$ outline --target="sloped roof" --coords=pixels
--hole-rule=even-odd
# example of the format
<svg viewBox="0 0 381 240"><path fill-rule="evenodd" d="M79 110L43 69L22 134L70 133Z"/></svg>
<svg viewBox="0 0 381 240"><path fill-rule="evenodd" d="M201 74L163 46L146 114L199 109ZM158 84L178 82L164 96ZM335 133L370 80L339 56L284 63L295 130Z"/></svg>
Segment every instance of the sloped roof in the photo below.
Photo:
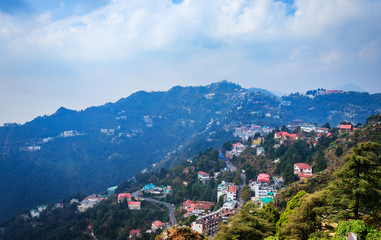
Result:
<svg viewBox="0 0 381 240"><path fill-rule="evenodd" d="M313 168L309 165L304 163L295 163L294 166L298 167L300 169L311 169Z"/></svg>

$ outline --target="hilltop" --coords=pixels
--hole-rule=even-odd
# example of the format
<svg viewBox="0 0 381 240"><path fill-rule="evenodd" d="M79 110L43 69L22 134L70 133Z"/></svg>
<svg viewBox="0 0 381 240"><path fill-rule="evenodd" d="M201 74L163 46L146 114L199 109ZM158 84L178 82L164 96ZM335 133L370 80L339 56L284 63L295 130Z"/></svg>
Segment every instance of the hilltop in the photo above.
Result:
<svg viewBox="0 0 381 240"><path fill-rule="evenodd" d="M80 111L61 108L51 116L41 116L23 125L9 124L0 128L1 157L0 162L0 190L4 193L0 197L0 219L18 211L42 203L54 202L76 193L83 192L87 194L98 192L133 176L138 172L161 166L175 166L184 155L189 157L210 147L217 148L227 141L232 139L235 126L242 125L255 125L271 127L300 124L304 122L321 125L328 121L333 127L343 120L363 124L367 116L377 113L381 107L381 94L345 92L321 94L313 97L299 94L294 94L280 98L257 91L253 92L245 89L236 84L224 81L206 86L190 87L177 86L165 92L148 92L140 91L118 101Z"/></svg>

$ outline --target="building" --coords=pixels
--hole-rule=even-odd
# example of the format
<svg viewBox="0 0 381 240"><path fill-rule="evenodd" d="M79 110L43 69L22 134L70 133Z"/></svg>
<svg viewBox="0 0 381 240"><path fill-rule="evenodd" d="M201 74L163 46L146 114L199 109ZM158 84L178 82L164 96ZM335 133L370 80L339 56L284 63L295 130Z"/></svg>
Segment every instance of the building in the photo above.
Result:
<svg viewBox="0 0 381 240"><path fill-rule="evenodd" d="M276 134L275 132L274 139L277 140L289 140L293 141L298 140L298 138L297 134L292 134L285 132L277 132Z"/></svg>
<svg viewBox="0 0 381 240"><path fill-rule="evenodd" d="M217 211L197 219L197 220L192 223L191 226L192 230L196 231L203 234L207 236L211 235L217 231L218 229L218 224L221 222L226 222L227 219L230 215L235 213L235 210L221 208L221 209Z"/></svg>
<svg viewBox="0 0 381 240"><path fill-rule="evenodd" d="M122 193L118 194L118 203L123 202L125 200L128 202L130 202L132 197L133 196L129 193Z"/></svg>
<svg viewBox="0 0 381 240"><path fill-rule="evenodd" d="M151 227L152 231L156 231L158 229L163 229L164 227L164 225L161 221L157 220L153 222L152 223Z"/></svg>
<svg viewBox="0 0 381 240"><path fill-rule="evenodd" d="M107 189L107 194L108 196L112 194L114 194L114 192L117 188L117 186L113 186Z"/></svg>
<svg viewBox="0 0 381 240"><path fill-rule="evenodd" d="M141 235L141 231L139 228L135 230L134 229L129 232L129 237L130 239L134 237L140 237Z"/></svg>
<svg viewBox="0 0 381 240"><path fill-rule="evenodd" d="M273 197L276 195L277 191L277 186L275 185L269 185L267 182L253 181L249 184L251 189L254 193L254 196L257 198L261 198L269 196Z"/></svg>
<svg viewBox="0 0 381 240"><path fill-rule="evenodd" d="M147 192L152 190L156 188L157 187L153 184L148 184L144 186L142 190Z"/></svg>
<svg viewBox="0 0 381 240"><path fill-rule="evenodd" d="M340 133L347 133L351 131L353 127L352 124L340 124Z"/></svg>
<svg viewBox="0 0 381 240"><path fill-rule="evenodd" d="M228 158L232 158L234 156L239 156L246 148L246 146L239 142L238 142L234 144L232 144L232 150L230 151L226 151L226 155Z"/></svg>
<svg viewBox="0 0 381 240"><path fill-rule="evenodd" d="M269 183L270 177L270 176L271 175L262 173L258 175L257 180L259 182L265 183Z"/></svg>
<svg viewBox="0 0 381 240"><path fill-rule="evenodd" d="M140 210L141 208L141 202L139 201L132 201L128 202L128 208L131 210Z"/></svg>
<svg viewBox="0 0 381 240"><path fill-rule="evenodd" d="M39 205L41 206L37 206L38 211L41 212L45 210L48 206L49 205Z"/></svg>
<svg viewBox="0 0 381 240"><path fill-rule="evenodd" d="M264 156L265 154L265 149L262 147L258 147L256 150L256 156Z"/></svg>
<svg viewBox="0 0 381 240"><path fill-rule="evenodd" d="M312 175L313 174L312 171L312 167L310 165L303 163L295 163L294 166L294 174L300 174L300 173Z"/></svg>
<svg viewBox="0 0 381 240"><path fill-rule="evenodd" d="M209 179L209 175L206 173L202 171L199 171L198 174L198 178L203 182L210 180Z"/></svg>
<svg viewBox="0 0 381 240"><path fill-rule="evenodd" d="M186 200L186 201L182 203L182 205L183 209L187 211L187 214L188 216L193 215L200 215L206 212L209 212L211 208L214 204L214 202L202 201L196 201Z"/></svg>
<svg viewBox="0 0 381 240"><path fill-rule="evenodd" d="M78 212L85 212L87 209L92 208L96 205L98 204L98 202L84 201L82 201L77 207Z"/></svg>
<svg viewBox="0 0 381 240"><path fill-rule="evenodd" d="M237 192L237 186L233 185L230 185L228 188L227 195L226 193L227 200L236 200Z"/></svg>
<svg viewBox="0 0 381 240"><path fill-rule="evenodd" d="M235 184L228 182L222 181L222 183L218 185L217 190L217 201L219 201L220 196L224 195L225 196L226 196L229 189L229 186L233 186ZM225 198L224 200L226 200Z"/></svg>
<svg viewBox="0 0 381 240"><path fill-rule="evenodd" d="M40 216L40 212L39 211L35 209L31 209L30 212L32 218L39 218Z"/></svg>

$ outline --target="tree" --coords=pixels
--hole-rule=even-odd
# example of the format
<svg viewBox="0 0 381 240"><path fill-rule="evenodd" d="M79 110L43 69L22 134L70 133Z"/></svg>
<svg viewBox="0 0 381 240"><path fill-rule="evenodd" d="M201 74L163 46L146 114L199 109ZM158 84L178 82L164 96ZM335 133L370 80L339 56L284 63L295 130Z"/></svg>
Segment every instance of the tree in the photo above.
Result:
<svg viewBox="0 0 381 240"><path fill-rule="evenodd" d="M314 172L319 172L325 170L327 168L325 156L323 151L318 151L315 156L314 159L316 162L315 166L314 167Z"/></svg>
<svg viewBox="0 0 381 240"><path fill-rule="evenodd" d="M263 209L258 209L254 202L247 202L239 211L236 215L233 216L228 219L228 225L223 225L218 233L214 239L218 240L247 239L262 239L269 236L273 235L275 232L275 224L270 223L268 220L270 218L268 213Z"/></svg>
<svg viewBox="0 0 381 240"><path fill-rule="evenodd" d="M361 143L358 148L353 148L353 153L345 158L345 162L341 169L336 172L337 181L334 181L330 188L331 203L344 209L344 214L348 208L354 216L349 215L346 217L354 217L355 219L359 219L360 206L362 210L375 210L381 208L381 162L380 158L381 152L381 144L373 142L367 142L365 143Z"/></svg>
<svg viewBox="0 0 381 240"><path fill-rule="evenodd" d="M245 202L250 200L251 198L251 192L249 187L247 186L249 185L245 185L242 190L241 193L241 197Z"/></svg>
<svg viewBox="0 0 381 240"><path fill-rule="evenodd" d="M338 157L342 156L343 152L343 150L341 146L338 146L335 151L335 155Z"/></svg>
<svg viewBox="0 0 381 240"><path fill-rule="evenodd" d="M322 126L322 127L330 129L331 128L329 122L327 122L323 125Z"/></svg>

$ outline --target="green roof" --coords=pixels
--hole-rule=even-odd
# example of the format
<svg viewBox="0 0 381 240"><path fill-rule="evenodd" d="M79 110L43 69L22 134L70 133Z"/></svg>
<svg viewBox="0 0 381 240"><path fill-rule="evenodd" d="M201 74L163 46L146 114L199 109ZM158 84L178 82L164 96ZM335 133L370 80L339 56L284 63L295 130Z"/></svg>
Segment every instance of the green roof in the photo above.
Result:
<svg viewBox="0 0 381 240"><path fill-rule="evenodd" d="M117 187L118 186L113 186L107 189L109 191L114 191Z"/></svg>
<svg viewBox="0 0 381 240"><path fill-rule="evenodd" d="M259 199L264 203L266 204L273 201L273 198L267 197Z"/></svg>

